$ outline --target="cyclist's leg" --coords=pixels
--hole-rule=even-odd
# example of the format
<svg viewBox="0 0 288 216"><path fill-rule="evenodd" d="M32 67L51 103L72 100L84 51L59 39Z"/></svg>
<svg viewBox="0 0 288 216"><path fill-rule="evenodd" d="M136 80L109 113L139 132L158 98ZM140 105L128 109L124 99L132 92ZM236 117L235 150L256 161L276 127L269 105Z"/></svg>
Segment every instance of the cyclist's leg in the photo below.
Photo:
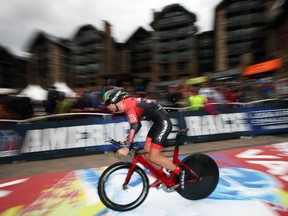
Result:
<svg viewBox="0 0 288 216"><path fill-rule="evenodd" d="M149 160L158 165L172 171L176 170L177 174L180 173L180 168L175 165L170 159L162 155L161 154L161 150L162 150L164 146L168 136L170 133L172 128L172 124L169 118L167 118L153 125L153 131L150 130L148 134L149 134L152 139L150 149Z"/></svg>
<svg viewBox="0 0 288 216"><path fill-rule="evenodd" d="M146 138L145 144L143 148L143 152L148 153L149 154L151 146L152 138L148 136ZM144 154L145 157L147 154Z"/></svg>
<svg viewBox="0 0 288 216"><path fill-rule="evenodd" d="M163 118L163 120L153 124L148 133L147 137L149 137L149 159L153 164L157 164L159 168L165 168L172 171L176 169L180 169L180 168L175 165L170 159L160 154L164 146L168 136L170 133L172 129L172 124L169 118ZM179 171L180 174L180 170Z"/></svg>
<svg viewBox="0 0 288 216"><path fill-rule="evenodd" d="M143 151L147 153L143 155L145 156L144 157L152 163L157 169L161 169L162 167L157 164L153 163L150 159L150 154L151 148L152 138L148 136L147 135L146 140L143 150Z"/></svg>
<svg viewBox="0 0 288 216"><path fill-rule="evenodd" d="M174 170L176 169L176 165L168 158L164 156L160 153L163 147L154 143L151 144L151 145L149 157L150 161L151 161L155 164L159 164L158 165L165 168L169 170Z"/></svg>

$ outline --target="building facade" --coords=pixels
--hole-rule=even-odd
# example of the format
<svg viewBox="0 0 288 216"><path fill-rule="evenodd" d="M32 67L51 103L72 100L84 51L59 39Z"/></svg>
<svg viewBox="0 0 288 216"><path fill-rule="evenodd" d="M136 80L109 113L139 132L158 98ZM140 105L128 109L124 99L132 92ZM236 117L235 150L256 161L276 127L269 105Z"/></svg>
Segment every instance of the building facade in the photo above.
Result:
<svg viewBox="0 0 288 216"><path fill-rule="evenodd" d="M130 38L126 41L126 46L129 51L129 57L130 65L129 63L130 72L134 77L136 79L150 80L151 76L152 68L152 50L153 48L151 42L151 32L148 31L141 27L139 27Z"/></svg>
<svg viewBox="0 0 288 216"><path fill-rule="evenodd" d="M64 82L70 85L72 81L71 74L71 50L73 46L69 40L56 37L46 33L42 32L37 32L31 42L29 46L28 51L31 55L30 59L28 60L29 64L28 82L31 84L36 84L42 86L43 88L47 88L52 85L56 82Z"/></svg>
<svg viewBox="0 0 288 216"><path fill-rule="evenodd" d="M215 68L216 72L221 72L230 70L234 68L239 68L239 72L248 65L266 61L273 58L271 55L271 50L272 48L269 43L269 38L271 33L269 28L267 28L269 23L269 11L272 5L275 0L269 0L265 1L261 0L224 0L215 8L215 27L214 25L215 33Z"/></svg>
<svg viewBox="0 0 288 216"><path fill-rule="evenodd" d="M57 82L64 82L73 88L88 88L99 84L120 85L124 82L129 82L154 83L176 81L186 78L191 78L209 74L214 79L220 79L240 75L248 66L279 58L283 60L283 64L287 69L288 65L287 40L287 1L277 0L223 0L215 9L214 30L200 33L197 32L196 21L196 16L178 4L168 5L160 11L153 11L153 19L150 24L153 30L148 31L141 27L137 28L130 38L125 43L118 43L114 40L110 24L104 20L104 30L100 30L89 24L81 26L76 32L71 40L59 38L43 32L36 32L34 36L28 45L28 52L32 55L28 59L26 79L20 74L13 72L16 77L22 77L16 80L27 80L25 84L38 84L45 88ZM22 87L22 83L12 82L12 75L11 70L15 71L24 66L22 61L11 61L12 57L5 50L1 49L1 81L5 87L17 86ZM11 64L18 65L13 68Z"/></svg>
<svg viewBox="0 0 288 216"><path fill-rule="evenodd" d="M80 88L93 88L93 86L102 85L119 85L122 81L129 80L130 63L129 52L125 43L117 43L112 36L112 32L110 24L104 20L104 30L99 30L90 24L82 26L77 32L73 40L74 45L73 62L73 71L75 75L75 81L73 86Z"/></svg>
<svg viewBox="0 0 288 216"><path fill-rule="evenodd" d="M288 40L287 42L288 34L288 1L283 1L277 0L274 4L271 9L271 27L273 30L273 35L271 38L271 43L275 44L274 50L273 54L279 58L282 59L282 64L281 73L283 74L287 74L288 66Z"/></svg>
<svg viewBox="0 0 288 216"><path fill-rule="evenodd" d="M23 88L28 84L27 75L28 67L26 59L18 57L14 55L7 49L1 46L0 47L0 84L1 88L12 88L16 89Z"/></svg>
<svg viewBox="0 0 288 216"><path fill-rule="evenodd" d="M92 25L88 24L90 25L85 25L79 28L72 41L74 45L73 60L73 71L75 79L73 86L80 88L82 88L96 85L100 74L104 73L104 72L107 67L105 64L106 53L105 52L105 45L106 36L104 32L97 29Z"/></svg>
<svg viewBox="0 0 288 216"><path fill-rule="evenodd" d="M197 34L197 52L199 69L198 70L201 75L210 74L212 74L214 71L215 70L214 66L215 64L214 59L214 43L215 45L214 38L214 31L208 31L204 32Z"/></svg>
<svg viewBox="0 0 288 216"><path fill-rule="evenodd" d="M199 75L196 51L196 39L195 34L197 33L197 29L195 25L196 19L196 15L188 11L183 7L177 4L174 4L167 6L160 12L153 11L153 22L150 24L154 30L152 33L152 56L153 56L151 73L153 82L157 82L180 79L189 76L197 76Z"/></svg>

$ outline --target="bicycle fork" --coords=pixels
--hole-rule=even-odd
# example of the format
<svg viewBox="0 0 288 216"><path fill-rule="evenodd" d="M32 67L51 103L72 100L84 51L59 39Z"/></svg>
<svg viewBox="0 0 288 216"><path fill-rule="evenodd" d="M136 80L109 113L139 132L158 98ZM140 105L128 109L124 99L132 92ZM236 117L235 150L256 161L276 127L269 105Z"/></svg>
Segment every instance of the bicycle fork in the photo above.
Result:
<svg viewBox="0 0 288 216"><path fill-rule="evenodd" d="M128 189L128 185L130 181L132 174L134 170L137 165L137 163L133 160L132 164L129 170L124 182L122 186L123 187L123 191L124 190Z"/></svg>

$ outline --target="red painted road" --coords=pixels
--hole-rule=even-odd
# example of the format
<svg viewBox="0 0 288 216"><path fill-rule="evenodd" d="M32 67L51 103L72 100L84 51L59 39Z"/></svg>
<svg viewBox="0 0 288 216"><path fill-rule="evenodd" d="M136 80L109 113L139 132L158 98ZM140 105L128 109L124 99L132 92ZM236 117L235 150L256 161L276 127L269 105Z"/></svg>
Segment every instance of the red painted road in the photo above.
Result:
<svg viewBox="0 0 288 216"><path fill-rule="evenodd" d="M167 193L161 190L150 189L148 197L142 205L135 210L120 214L123 215L186 215L218 215L234 215L251 215L268 216L273 215L288 216L288 143L280 143L276 144L216 152L210 154L217 162L220 169L220 180L216 189L208 198L197 201L192 201L182 198L177 192ZM62 215L118 215L118 212L111 211L102 204L97 194L97 185L99 177L105 168L76 170L72 172L61 172L57 173L7 179L0 180L0 215L10 216L23 215Z"/></svg>

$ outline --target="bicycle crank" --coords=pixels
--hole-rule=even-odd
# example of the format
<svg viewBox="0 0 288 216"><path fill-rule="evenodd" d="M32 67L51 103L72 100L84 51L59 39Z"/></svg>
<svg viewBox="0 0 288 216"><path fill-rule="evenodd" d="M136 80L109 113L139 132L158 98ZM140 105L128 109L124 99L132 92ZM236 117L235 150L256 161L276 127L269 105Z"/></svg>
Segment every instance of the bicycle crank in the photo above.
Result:
<svg viewBox="0 0 288 216"><path fill-rule="evenodd" d="M179 184L171 187L167 187L167 185L162 184L162 187L165 192L169 192L169 193L174 191L174 190L180 186Z"/></svg>

